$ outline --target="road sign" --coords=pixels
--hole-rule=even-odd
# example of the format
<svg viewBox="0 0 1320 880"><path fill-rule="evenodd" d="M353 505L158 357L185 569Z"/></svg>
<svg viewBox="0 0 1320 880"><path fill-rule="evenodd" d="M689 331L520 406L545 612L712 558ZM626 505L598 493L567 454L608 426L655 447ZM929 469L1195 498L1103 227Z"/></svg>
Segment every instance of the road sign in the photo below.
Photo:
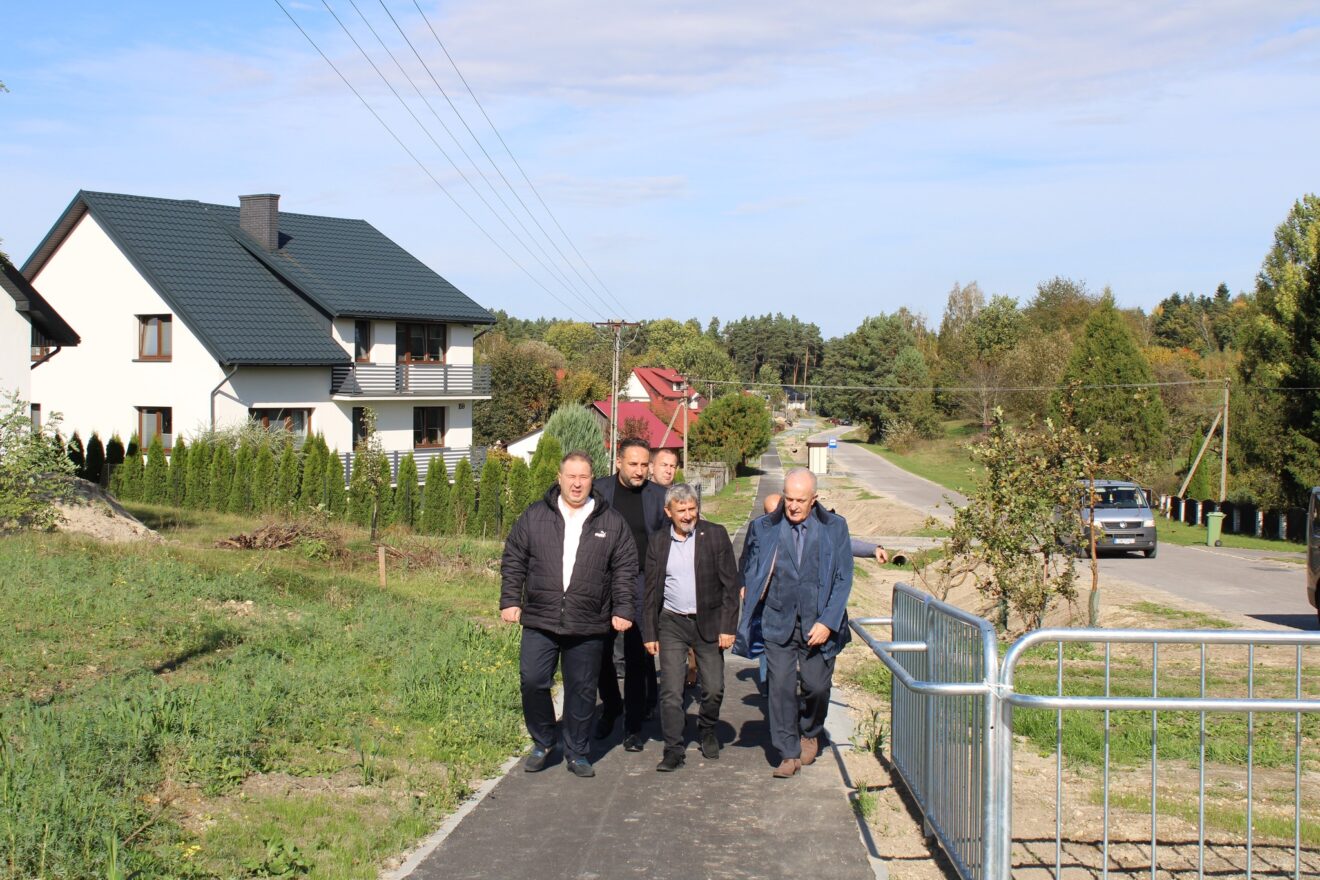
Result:
<svg viewBox="0 0 1320 880"><path fill-rule="evenodd" d="M837 449L838 445L837 438L831 437L828 441L828 449Z"/></svg>

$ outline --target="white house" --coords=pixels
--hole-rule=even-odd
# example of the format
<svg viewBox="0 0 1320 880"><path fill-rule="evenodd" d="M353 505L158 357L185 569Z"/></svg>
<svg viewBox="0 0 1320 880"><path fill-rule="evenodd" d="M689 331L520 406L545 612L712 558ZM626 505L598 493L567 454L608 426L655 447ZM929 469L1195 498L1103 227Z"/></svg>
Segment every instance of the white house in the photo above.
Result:
<svg viewBox="0 0 1320 880"><path fill-rule="evenodd" d="M63 315L86 329L82 344L33 373L33 394L65 414L66 430L139 436L144 449L158 433L168 449L174 437L249 419L304 435L320 433L331 448L347 453L361 434L365 407L373 408L386 452L415 451L423 475L429 462L442 457L450 471L462 456L479 466L485 452L472 445L472 403L490 397L490 370L472 365L475 330L495 321L487 311L365 221L281 212L274 194L241 196L239 206L81 191L23 266L23 273Z"/></svg>
<svg viewBox="0 0 1320 880"><path fill-rule="evenodd" d="M80 338L18 270L4 256L0 254L0 286L12 300L12 309L5 304L11 300L0 300L0 393L7 395L16 393L21 400L28 402L34 425L39 427L43 416L42 401L32 396L32 371L46 364L66 346L77 346Z"/></svg>

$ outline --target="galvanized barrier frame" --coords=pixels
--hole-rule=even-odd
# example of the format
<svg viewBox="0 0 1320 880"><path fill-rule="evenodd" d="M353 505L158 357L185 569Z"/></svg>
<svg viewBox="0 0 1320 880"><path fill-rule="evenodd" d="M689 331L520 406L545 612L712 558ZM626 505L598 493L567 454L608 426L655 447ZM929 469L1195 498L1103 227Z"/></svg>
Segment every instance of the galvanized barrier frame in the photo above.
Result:
<svg viewBox="0 0 1320 880"><path fill-rule="evenodd" d="M1061 877L1062 803L1062 713L1067 710L1103 711L1105 729L1103 878L1109 874L1109 712L1126 710L1147 711L1152 714L1151 799L1151 878L1156 876L1159 843L1157 831L1158 717L1159 711L1199 711L1201 720L1198 844L1199 876L1203 876L1205 836L1205 713L1232 712L1248 714L1247 877L1252 869L1252 716L1256 711L1295 714L1294 878L1301 878L1301 734L1303 713L1320 712L1320 699L1302 699L1303 648L1320 646L1320 633L1273 631L1090 629L1043 629L1020 637L999 661L995 628L987 621L901 582L894 587L892 617L853 619L851 627L895 676L891 696L891 760L922 813L923 830L938 841L963 880L1010 880L1012 875L1013 711L1015 707L1056 710L1055 878ZM1105 696L1063 696L1063 645L1067 643L1105 644ZM1248 647L1248 696L1244 699L1206 697L1206 649L1210 644ZM1200 646L1201 697L1170 697L1158 695L1159 647L1162 643ZM1259 699L1253 691L1256 646L1292 646L1296 648L1295 699ZM1110 694L1111 649L1113 644L1141 644L1152 646L1152 695L1118 698ZM1016 694L1013 685L1019 662L1032 647L1055 643L1058 666L1056 695ZM869 632L868 627L891 625L891 641L881 642ZM970 745L975 748L970 760L958 763ZM951 775L969 783L963 786L947 784ZM969 643L972 634L981 642L973 648Z"/></svg>

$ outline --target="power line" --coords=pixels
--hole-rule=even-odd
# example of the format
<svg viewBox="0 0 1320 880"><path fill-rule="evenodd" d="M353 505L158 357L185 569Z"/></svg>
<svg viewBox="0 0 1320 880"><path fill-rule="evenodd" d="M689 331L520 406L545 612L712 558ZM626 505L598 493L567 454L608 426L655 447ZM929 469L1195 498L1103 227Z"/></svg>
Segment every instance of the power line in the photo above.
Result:
<svg viewBox="0 0 1320 880"><path fill-rule="evenodd" d="M432 143L436 147L478 198L507 231L528 253L544 269L554 277L554 272L534 253L476 187L448 153L438 142L423 122L413 111L378 66L335 12L327 0L322 0L323 5L370 66L404 109ZM586 301L582 300L588 308L592 308ZM569 289L565 284L565 290ZM374 28L371 33L375 34Z"/></svg>
<svg viewBox="0 0 1320 880"><path fill-rule="evenodd" d="M746 382L735 380L716 380L692 377L689 382L700 382L710 385L735 385L743 387L786 387L794 389L912 392L1015 392L1079 390L1145 388L1202 385L1223 385L1223 379L1204 379L1141 383L1121 383L1037 386L921 386L869 385L800 384L786 383Z"/></svg>
<svg viewBox="0 0 1320 880"><path fill-rule="evenodd" d="M587 288L599 301L599 305L587 301L568 276L556 264L555 260L545 248L532 230L528 228L517 211L508 203L478 163L468 151L459 138L444 121L431 102L423 93L411 76L407 73L402 64L359 7L355 0L348 0L363 22L412 88L463 155L507 213L518 225L550 265L542 264L566 290L570 292L590 310L596 310L603 306L606 312L610 308L587 284ZM451 109L471 135L471 131L458 109L453 103L403 29L385 4L380 0L382 8L436 87L445 98ZM505 179L505 184L517 199L517 194ZM503 175L492 160L491 164L502 179ZM473 135L478 147L485 153L485 149ZM560 259L568 262L560 251ZM534 222L536 218L527 212ZM545 236L544 228L540 232ZM525 203L522 208L527 211ZM491 161L488 153L487 160ZM552 248L555 243L551 240ZM569 269L573 268L569 263ZM467 181L471 187L471 182Z"/></svg>
<svg viewBox="0 0 1320 880"><path fill-rule="evenodd" d="M627 309L619 300L596 272L587 259L583 255L542 196L512 152L507 143L471 87L438 35L434 27L417 1L413 0L414 6L432 34L437 44L445 55L457 75L490 127L508 156L520 173L524 181L531 190L564 239L585 267L622 313L626 313ZM565 260L584 283L589 285L569 260L565 256ZM540 228L540 224L529 209L529 213ZM473 133L473 137L481 147L481 142ZM498 171L498 167L491 158L492 164ZM547 233L547 240L554 241ZM505 179L505 185L509 185L506 177ZM517 194L510 184L510 189ZM487 152L482 145L483 153ZM385 0L380 0L383 6ZM518 196L521 204L523 200ZM504 178L503 172L499 175ZM485 154L490 159L489 153ZM468 131L472 133L469 126Z"/></svg>

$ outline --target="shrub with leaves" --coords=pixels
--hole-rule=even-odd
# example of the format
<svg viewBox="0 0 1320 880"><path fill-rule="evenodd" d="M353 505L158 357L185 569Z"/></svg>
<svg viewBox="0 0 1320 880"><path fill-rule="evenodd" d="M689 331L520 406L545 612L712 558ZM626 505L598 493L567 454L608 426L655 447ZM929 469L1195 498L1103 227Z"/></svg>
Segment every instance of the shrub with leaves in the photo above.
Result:
<svg viewBox="0 0 1320 880"><path fill-rule="evenodd" d="M153 437L147 451L147 457L140 496L144 502L152 504L169 503L169 472L165 451L159 435Z"/></svg>
<svg viewBox="0 0 1320 880"><path fill-rule="evenodd" d="M427 534L443 534L449 531L449 521L450 508L449 495L450 491L449 478L444 460L439 457L431 459L427 470L420 517L420 530Z"/></svg>
<svg viewBox="0 0 1320 880"><path fill-rule="evenodd" d="M281 446L277 461L277 481L275 495L275 508L281 511L288 511L292 509L297 499L301 476L299 454L291 438L286 438Z"/></svg>
<svg viewBox="0 0 1320 880"><path fill-rule="evenodd" d="M213 510L223 510L227 503L234 474L234 458L229 443L222 441L217 441L214 446L209 475L209 489L206 507Z"/></svg>
<svg viewBox="0 0 1320 880"><path fill-rule="evenodd" d="M82 476L91 482L100 484L102 482L106 456L105 447L98 434L94 431L87 442L84 467Z"/></svg>
<svg viewBox="0 0 1320 880"><path fill-rule="evenodd" d="M144 464L137 437L133 435L130 439L124 453L123 463L116 470L115 474L118 479L118 490L115 494L121 499L137 501L142 499L144 472Z"/></svg>
<svg viewBox="0 0 1320 880"><path fill-rule="evenodd" d="M298 504L302 509L315 510L328 506L326 487L328 450L322 435L316 435L308 439L304 446L302 476L299 491Z"/></svg>
<svg viewBox="0 0 1320 880"><path fill-rule="evenodd" d="M489 453L481 471L477 510L476 511L477 521L472 533L484 538L499 539L502 535L502 508L505 478L505 460L494 454Z"/></svg>
<svg viewBox="0 0 1320 880"><path fill-rule="evenodd" d="M535 450L530 467L529 484L529 504L540 498L555 481L564 451L557 438L544 433Z"/></svg>
<svg viewBox="0 0 1320 880"><path fill-rule="evenodd" d="M449 521L452 533L458 535L472 533L475 520L476 495L471 465L467 457L461 458L455 468L453 485L450 494L450 514Z"/></svg>
<svg viewBox="0 0 1320 880"><path fill-rule="evenodd" d="M75 469L75 475L79 477L85 478L84 467L85 469L85 454L82 442L78 432L75 431L66 446L66 451L69 458Z"/></svg>
<svg viewBox="0 0 1320 880"><path fill-rule="evenodd" d="M417 513L420 505L419 476L414 454L410 451L400 462L396 483L397 487L394 495L391 519L391 523L414 528L417 523Z"/></svg>
<svg viewBox="0 0 1320 880"><path fill-rule="evenodd" d="M346 512L347 498L343 460L338 451L334 449L327 458L326 497L327 511L336 516L344 516Z"/></svg>
<svg viewBox="0 0 1320 880"><path fill-rule="evenodd" d="M275 495L271 488L276 486L278 468L274 450L269 443L263 445L256 451L252 471L251 510L264 513L272 510L275 504Z"/></svg>
<svg viewBox="0 0 1320 880"><path fill-rule="evenodd" d="M59 414L50 415L41 429L33 430L29 405L14 393L7 396L0 412L0 530L24 528L49 528L59 521L59 515L54 506L54 502L69 498L74 467L63 448L52 441L59 427Z"/></svg>
<svg viewBox="0 0 1320 880"><path fill-rule="evenodd" d="M189 452L185 494L185 502L188 507L201 509L209 506L211 461L213 453L213 445L206 440L200 438L195 440Z"/></svg>
<svg viewBox="0 0 1320 880"><path fill-rule="evenodd" d="M566 404L556 410L545 425L545 436L555 437L562 451L584 451L591 457L594 474L598 476L609 473L610 462L599 420L582 404ZM555 461L556 472L560 462Z"/></svg>
<svg viewBox="0 0 1320 880"><path fill-rule="evenodd" d="M186 500L188 467L191 450L181 435L176 438L172 449L168 466L169 481L169 495L167 503L179 507L185 506Z"/></svg>
<svg viewBox="0 0 1320 880"><path fill-rule="evenodd" d="M751 395L726 395L711 403L702 413L701 418L691 429L689 437L694 454L699 461L719 461L733 466L744 465L749 459L759 456L768 449L773 432L773 426L769 410L763 400Z"/></svg>
<svg viewBox="0 0 1320 880"><path fill-rule="evenodd" d="M503 493L502 526L503 533L507 535L518 518L525 510L529 504L530 471L526 462L521 457L514 457L510 463Z"/></svg>

